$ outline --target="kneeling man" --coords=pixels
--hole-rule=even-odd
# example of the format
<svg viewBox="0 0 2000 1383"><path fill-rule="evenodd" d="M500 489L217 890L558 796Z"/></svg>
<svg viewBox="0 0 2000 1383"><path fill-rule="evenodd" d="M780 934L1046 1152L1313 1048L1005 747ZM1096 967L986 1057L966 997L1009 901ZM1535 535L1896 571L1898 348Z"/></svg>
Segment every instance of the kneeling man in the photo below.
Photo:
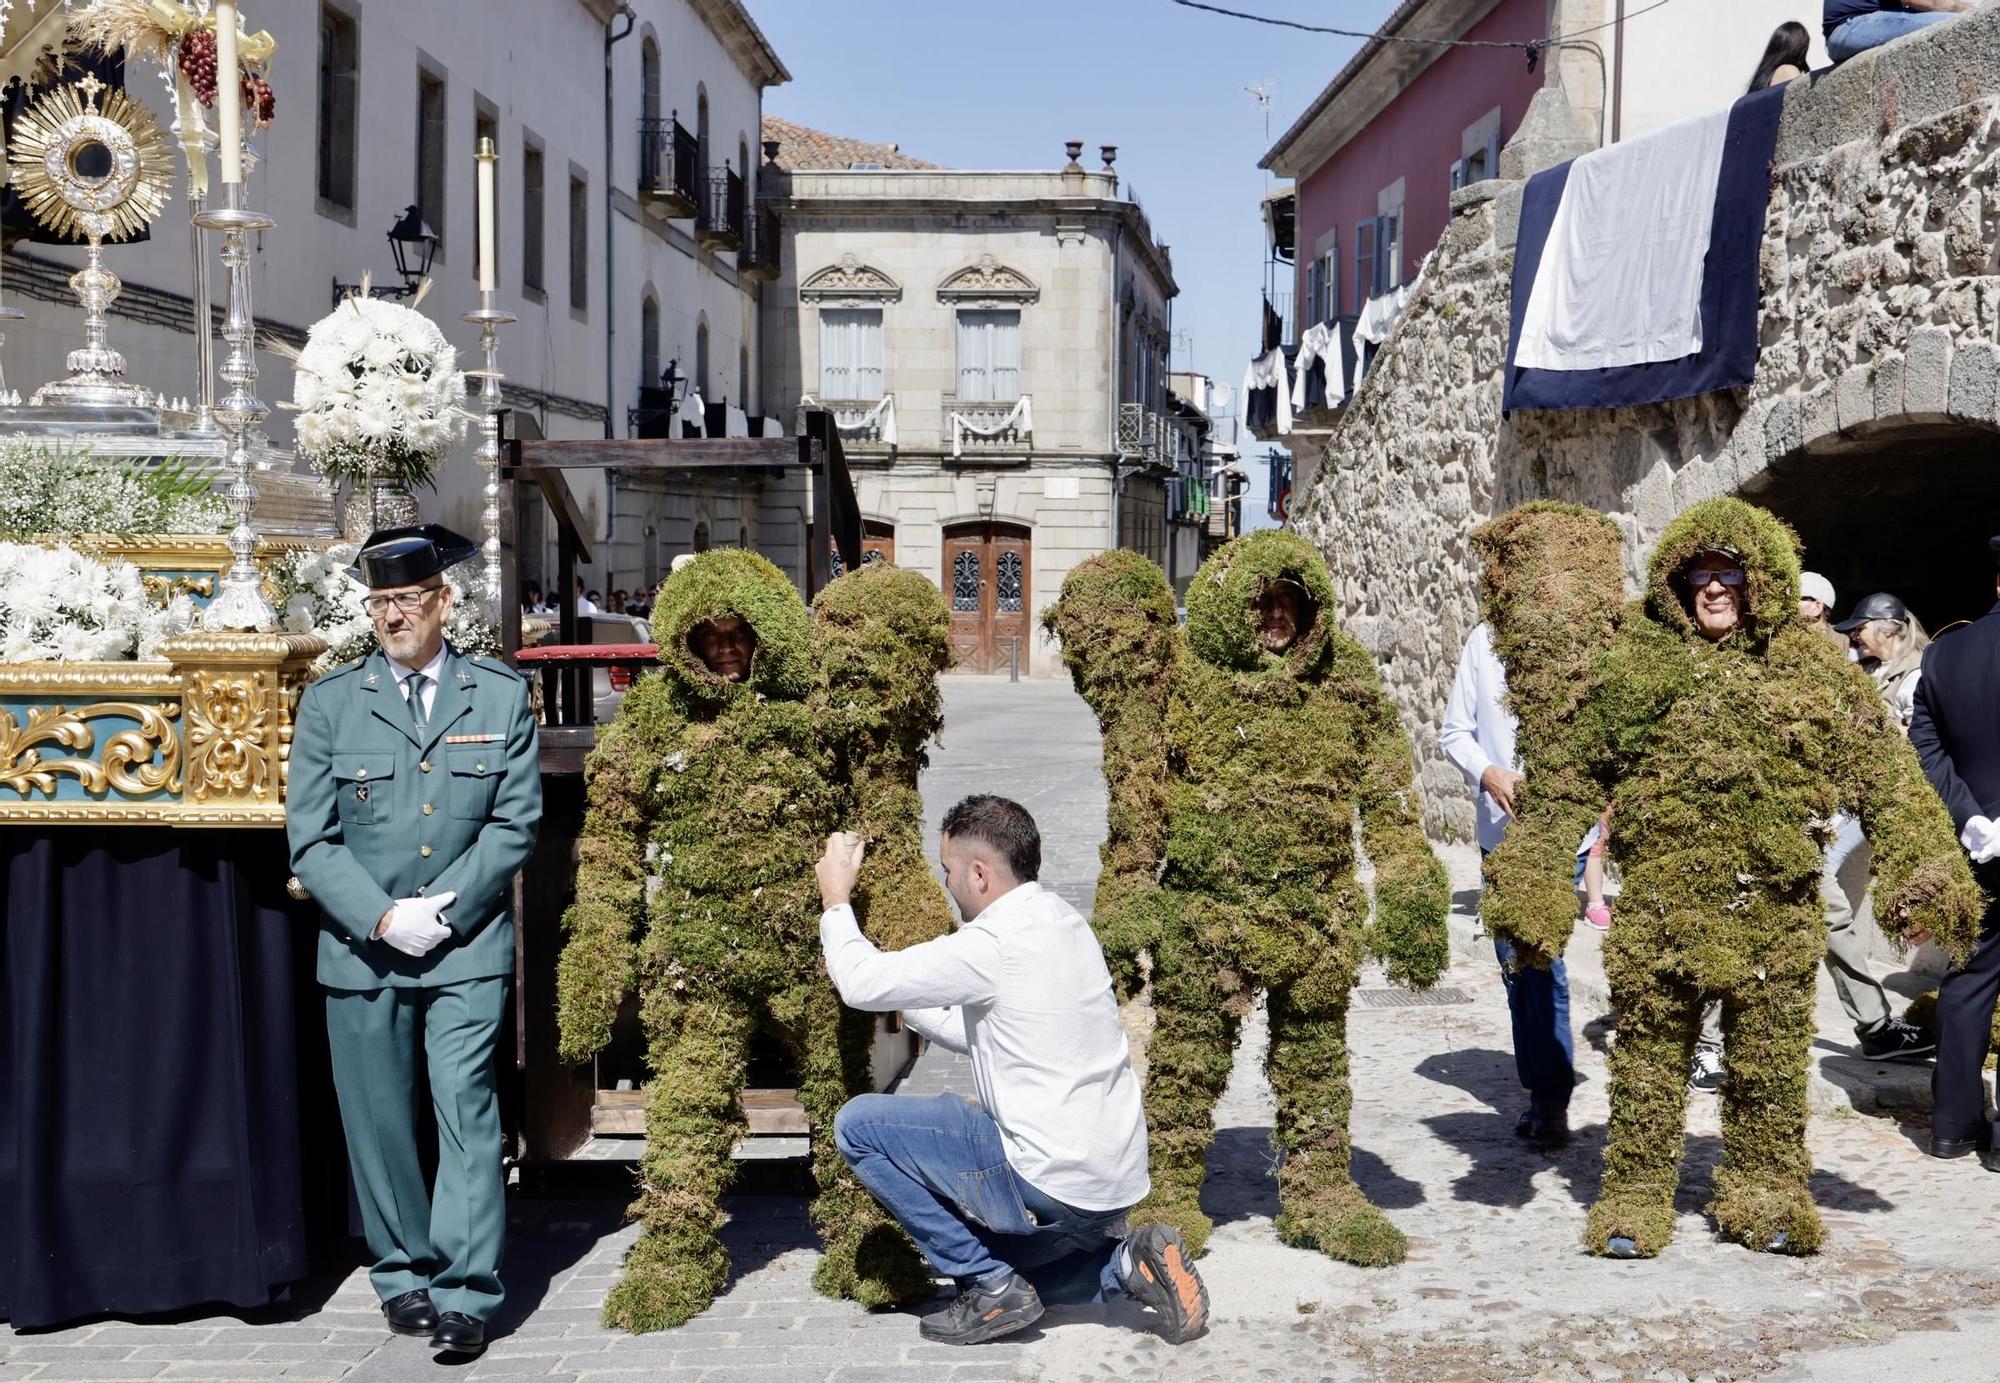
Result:
<svg viewBox="0 0 2000 1383"><path fill-rule="evenodd" d="M863 1095L845 1104L835 1122L836 1146L864 1185L897 1218L938 1271L956 1279L960 1292L948 1308L924 1318L920 1333L934 1341L970 1345L1023 1328L1042 1316L1045 1303L1100 1302L1127 1295L1159 1314L1162 1334L1174 1344L1192 1338L1207 1324L1208 1297L1172 1226L1149 1225L1127 1235L1126 1212L1149 1192L1144 1114L1106 963L1085 918L1038 884L1041 839L1030 813L1010 800L975 794L944 817L940 857L963 924L954 934L896 952L882 953L862 935L849 902L865 847L846 832L830 837L818 870L824 909L820 932L828 972L846 1004L863 1011L903 1010L905 1022L929 1040L970 1057L979 1103L957 1096Z"/></svg>

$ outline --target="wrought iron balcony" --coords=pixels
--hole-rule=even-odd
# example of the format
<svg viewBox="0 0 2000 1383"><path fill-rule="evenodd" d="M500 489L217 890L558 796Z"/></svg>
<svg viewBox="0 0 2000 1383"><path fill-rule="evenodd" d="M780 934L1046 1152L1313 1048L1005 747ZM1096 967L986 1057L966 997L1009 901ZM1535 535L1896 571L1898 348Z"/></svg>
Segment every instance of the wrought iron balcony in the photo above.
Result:
<svg viewBox="0 0 2000 1383"><path fill-rule="evenodd" d="M745 204L745 185L741 175L725 166L722 171L709 173L704 182L704 193L696 230L697 243L704 249L731 251L740 249L744 242Z"/></svg>
<svg viewBox="0 0 2000 1383"><path fill-rule="evenodd" d="M655 215L670 218L696 217L700 202L699 148L695 137L671 117L640 118L640 157L639 195L642 206Z"/></svg>
<svg viewBox="0 0 2000 1383"><path fill-rule="evenodd" d="M949 447L953 456L1024 455L1033 444L1033 419L1031 399L1025 395L1010 402L976 402L945 399L942 406L941 440Z"/></svg>
<svg viewBox="0 0 2000 1383"><path fill-rule="evenodd" d="M744 241L739 257L739 272L748 278L770 280L779 277L780 228L777 214L766 205L759 204L749 219Z"/></svg>
<svg viewBox="0 0 2000 1383"><path fill-rule="evenodd" d="M1124 402L1119 407L1119 450L1129 463L1155 469L1174 469L1177 463L1176 449L1179 432L1164 415L1139 402Z"/></svg>

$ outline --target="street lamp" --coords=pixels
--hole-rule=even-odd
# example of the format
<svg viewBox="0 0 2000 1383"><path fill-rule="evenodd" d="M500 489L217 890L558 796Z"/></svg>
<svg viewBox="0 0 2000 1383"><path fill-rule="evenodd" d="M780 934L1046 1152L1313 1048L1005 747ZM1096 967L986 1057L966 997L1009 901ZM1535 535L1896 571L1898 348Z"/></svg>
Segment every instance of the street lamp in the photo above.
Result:
<svg viewBox="0 0 2000 1383"><path fill-rule="evenodd" d="M409 205L387 233L397 272L403 281L400 286L367 285L367 295L378 298L400 299L414 296L428 274L441 239L423 219L417 205ZM349 294L361 290L362 285L343 283L336 279L333 283L333 302L336 307Z"/></svg>

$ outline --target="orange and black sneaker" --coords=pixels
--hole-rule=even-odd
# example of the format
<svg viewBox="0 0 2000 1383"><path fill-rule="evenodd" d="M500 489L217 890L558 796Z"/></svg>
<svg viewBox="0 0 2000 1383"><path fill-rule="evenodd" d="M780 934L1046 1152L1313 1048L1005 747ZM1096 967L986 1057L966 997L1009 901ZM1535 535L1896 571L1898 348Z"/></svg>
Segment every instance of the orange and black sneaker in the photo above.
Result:
<svg viewBox="0 0 2000 1383"><path fill-rule="evenodd" d="M945 1308L921 1318L920 1333L926 1340L944 1344L965 1345L977 1344L1026 1327L1041 1317L1045 1309L1033 1286L1017 1272L987 1283L962 1285L956 1298Z"/></svg>
<svg viewBox="0 0 2000 1383"><path fill-rule="evenodd" d="M1172 1226L1156 1224L1141 1228L1128 1238L1121 1250L1121 1264L1129 1263L1122 1273L1127 1293L1160 1316L1160 1333L1169 1343L1180 1344L1202 1333L1208 1322L1209 1302L1206 1288L1185 1252L1180 1233Z"/></svg>

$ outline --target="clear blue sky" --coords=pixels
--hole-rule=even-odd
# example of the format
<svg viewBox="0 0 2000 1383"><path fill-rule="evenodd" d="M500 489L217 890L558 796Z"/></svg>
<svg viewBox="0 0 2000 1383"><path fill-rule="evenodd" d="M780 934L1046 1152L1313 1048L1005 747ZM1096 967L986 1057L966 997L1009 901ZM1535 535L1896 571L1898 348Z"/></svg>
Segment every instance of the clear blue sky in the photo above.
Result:
<svg viewBox="0 0 2000 1383"><path fill-rule="evenodd" d="M752 12L794 78L766 95L766 112L844 136L897 144L912 156L955 168L1057 168L1067 139L1086 141L1085 166L1096 167L1099 144L1116 143L1122 186L1142 200L1157 237L1171 245L1180 294L1174 305L1174 369L1196 369L1235 389L1257 341L1265 243L1258 209L1268 176L1255 166L1267 146L1265 115L1245 88L1259 83L1271 90L1270 137L1283 132L1359 45L1356 40L1288 31L1191 10L1164 0L1016 0L1003 4L947 0L749 0ZM1371 32L1393 7L1393 0L1224 0L1234 8ZM1247 438L1257 513L1261 516L1264 447Z"/></svg>

